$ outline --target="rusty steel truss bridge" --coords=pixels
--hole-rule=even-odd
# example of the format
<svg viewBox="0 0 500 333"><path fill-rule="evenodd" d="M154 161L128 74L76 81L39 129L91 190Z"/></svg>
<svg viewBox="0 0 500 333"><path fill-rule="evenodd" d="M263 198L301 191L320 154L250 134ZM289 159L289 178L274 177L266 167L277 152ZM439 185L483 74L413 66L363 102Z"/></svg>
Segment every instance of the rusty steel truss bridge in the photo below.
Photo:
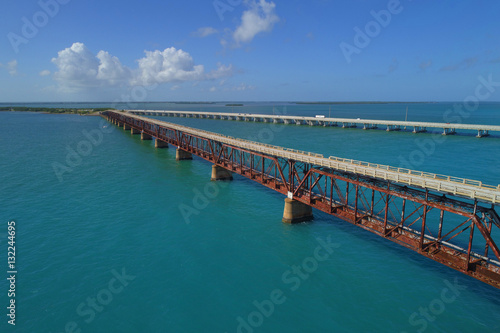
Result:
<svg viewBox="0 0 500 333"><path fill-rule="evenodd" d="M324 158L323 155L254 142L118 111L105 111L101 116L135 134L141 134L142 139L155 139L158 147L175 146L182 159L198 156L229 174L235 173L257 182L286 196L289 203L312 207L341 219L414 251L422 255L500 289L500 251L495 239L500 238L500 219L495 206L500 203L500 186L487 185L477 181L333 157ZM310 216L299 216L299 220L305 220Z"/></svg>

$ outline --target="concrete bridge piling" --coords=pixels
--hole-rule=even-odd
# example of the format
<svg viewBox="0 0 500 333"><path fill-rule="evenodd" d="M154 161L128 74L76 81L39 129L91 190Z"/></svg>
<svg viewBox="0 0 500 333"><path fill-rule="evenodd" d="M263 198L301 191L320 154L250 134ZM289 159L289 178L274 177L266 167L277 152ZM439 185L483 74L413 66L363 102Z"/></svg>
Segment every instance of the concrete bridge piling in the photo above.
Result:
<svg viewBox="0 0 500 333"><path fill-rule="evenodd" d="M141 140L152 140L152 136L144 132L141 132Z"/></svg>
<svg viewBox="0 0 500 333"><path fill-rule="evenodd" d="M312 220L313 218L312 207L299 201L288 198L286 198L285 201L284 211L282 221L285 223L289 223L293 224Z"/></svg>
<svg viewBox="0 0 500 333"><path fill-rule="evenodd" d="M233 178L232 173L228 170L222 167L218 166L214 164L213 166L212 164L212 172L211 179L212 181L221 180L233 180Z"/></svg>
<svg viewBox="0 0 500 333"><path fill-rule="evenodd" d="M193 158L191 153L182 149L179 146L176 151L176 159L177 161L186 160L192 160Z"/></svg>
<svg viewBox="0 0 500 333"><path fill-rule="evenodd" d="M157 138L155 138L155 148L168 148L168 143Z"/></svg>

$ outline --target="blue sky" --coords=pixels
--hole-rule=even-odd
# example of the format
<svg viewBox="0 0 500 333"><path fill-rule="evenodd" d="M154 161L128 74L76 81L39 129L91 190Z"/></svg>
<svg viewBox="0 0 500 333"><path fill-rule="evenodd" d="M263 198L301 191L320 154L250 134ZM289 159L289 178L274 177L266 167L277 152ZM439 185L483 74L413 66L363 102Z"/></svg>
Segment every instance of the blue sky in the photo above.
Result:
<svg viewBox="0 0 500 333"><path fill-rule="evenodd" d="M22 1L3 1L0 22L0 102L67 101L229 101L462 101L474 93L481 76L495 83L489 101L500 101L500 3L493 1L431 1L391 0L379 1L345 0L195 0L174 1L164 0L132 1L98 0L26 0Z"/></svg>

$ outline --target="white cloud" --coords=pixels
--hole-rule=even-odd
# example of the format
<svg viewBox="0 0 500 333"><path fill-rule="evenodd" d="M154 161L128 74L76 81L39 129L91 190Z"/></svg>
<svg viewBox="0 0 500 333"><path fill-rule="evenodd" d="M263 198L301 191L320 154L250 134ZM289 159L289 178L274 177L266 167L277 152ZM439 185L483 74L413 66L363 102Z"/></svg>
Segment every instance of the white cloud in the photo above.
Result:
<svg viewBox="0 0 500 333"><path fill-rule="evenodd" d="M258 34L264 32L268 32L272 30L274 26L280 19L275 13L275 8L276 6L274 2L266 2L266 0L260 0L257 2L254 0L248 0L248 4L250 8L243 12L241 19L241 25L237 27L233 34L233 38L237 44L250 42Z"/></svg>
<svg viewBox="0 0 500 333"><path fill-rule="evenodd" d="M107 81L109 85L114 85L126 82L131 76L131 70L128 68L123 66L117 57L111 55L107 52L102 50L98 52L97 57L100 61L98 68L97 79L100 80Z"/></svg>
<svg viewBox="0 0 500 333"><path fill-rule="evenodd" d="M204 27L200 28L195 32L191 35L202 38L218 33L218 30L214 29L216 28L208 27Z"/></svg>
<svg viewBox="0 0 500 333"><path fill-rule="evenodd" d="M52 73L48 70L44 70L40 72L39 75L42 76L48 76Z"/></svg>
<svg viewBox="0 0 500 333"><path fill-rule="evenodd" d="M134 84L151 85L158 83L190 81L200 80L203 79L204 71L204 65L195 65L193 59L187 52L170 47L162 51L146 51L146 57L138 60L139 66L139 71L137 77L134 81Z"/></svg>
<svg viewBox="0 0 500 333"><path fill-rule="evenodd" d="M7 63L7 67L8 71L11 76L16 76L18 74L17 69L18 64L17 60L14 60Z"/></svg>
<svg viewBox="0 0 500 333"><path fill-rule="evenodd" d="M232 66L219 64L216 70L206 72L203 65L196 65L190 54L182 50L173 47L160 51L145 51L145 57L138 60L138 68L132 69L122 65L119 59L105 51L100 51L95 55L87 49L83 43L75 43L71 46L59 52L57 57L51 60L58 68L53 77L63 86L73 88L96 87L126 85L141 85L148 86L156 84L175 82L211 80L233 75Z"/></svg>
<svg viewBox="0 0 500 333"><path fill-rule="evenodd" d="M211 92L216 92L217 90L218 89L214 86L213 86L208 90Z"/></svg>
<svg viewBox="0 0 500 333"><path fill-rule="evenodd" d="M211 80L213 80L232 76L233 72L233 68L231 64L227 66L219 63L217 65L217 69L210 72L206 74L206 79Z"/></svg>
<svg viewBox="0 0 500 333"><path fill-rule="evenodd" d="M74 43L72 46L63 50L58 52L58 57L51 60L58 67L58 71L54 73L54 78L60 82L72 86L80 87L100 85L97 77L99 66L99 61L87 48L83 43Z"/></svg>
<svg viewBox="0 0 500 333"><path fill-rule="evenodd" d="M18 64L17 60L13 60L4 65L1 63L0 62L0 67L2 67L6 68L6 69L11 76L15 76L18 75L17 68Z"/></svg>
<svg viewBox="0 0 500 333"><path fill-rule="evenodd" d="M255 86L248 85L244 83L241 83L240 85L232 87L233 88L230 90L236 91L241 91L254 90L255 88Z"/></svg>

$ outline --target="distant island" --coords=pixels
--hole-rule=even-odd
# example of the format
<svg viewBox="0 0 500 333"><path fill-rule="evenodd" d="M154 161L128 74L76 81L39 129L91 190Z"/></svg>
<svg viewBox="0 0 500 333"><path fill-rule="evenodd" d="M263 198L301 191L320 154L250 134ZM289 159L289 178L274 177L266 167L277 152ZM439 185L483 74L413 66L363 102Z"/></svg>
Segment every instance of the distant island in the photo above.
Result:
<svg viewBox="0 0 500 333"><path fill-rule="evenodd" d="M229 107L235 107L236 106L237 107L244 106L244 104L227 104L224 106Z"/></svg>
<svg viewBox="0 0 500 333"><path fill-rule="evenodd" d="M342 102L336 101L338 102L294 102L292 103L299 104L308 104L321 105L350 104L421 104L436 103L434 102L413 102L385 101L387 102L379 101L370 101L350 102L348 101Z"/></svg>
<svg viewBox="0 0 500 333"><path fill-rule="evenodd" d="M170 103L177 104L216 104L216 102L172 102Z"/></svg>
<svg viewBox="0 0 500 333"><path fill-rule="evenodd" d="M92 108L88 109L74 108L55 108L33 107L21 107L15 106L17 107L0 107L0 111L6 111L29 112L37 112L53 114L68 114L91 115L95 115L102 111L111 110L111 108Z"/></svg>

